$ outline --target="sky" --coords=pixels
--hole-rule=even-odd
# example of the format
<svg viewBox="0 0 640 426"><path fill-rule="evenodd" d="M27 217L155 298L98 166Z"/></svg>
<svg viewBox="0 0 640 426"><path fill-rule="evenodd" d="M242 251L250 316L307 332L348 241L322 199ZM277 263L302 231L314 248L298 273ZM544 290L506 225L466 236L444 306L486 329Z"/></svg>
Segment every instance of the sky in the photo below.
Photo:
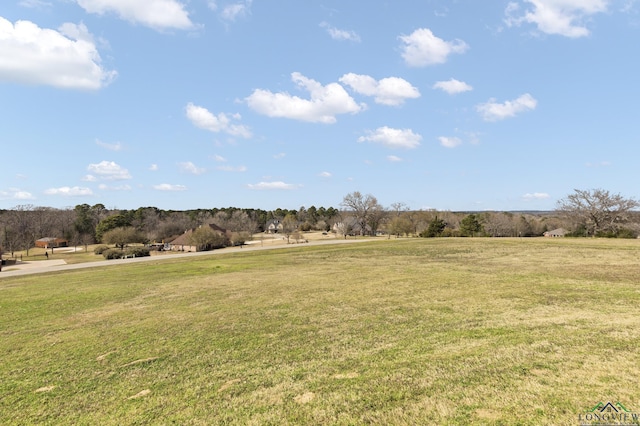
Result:
<svg viewBox="0 0 640 426"><path fill-rule="evenodd" d="M639 199L638 175L640 119L640 1L632 0L366 0L4 0L0 12L0 210L26 205L68 208L80 204L102 204L111 209L150 207L175 210L223 207L260 208L339 207L344 196L355 191L375 196L383 207L402 202L407 208L461 211L554 210L557 201L577 189L602 189Z"/></svg>

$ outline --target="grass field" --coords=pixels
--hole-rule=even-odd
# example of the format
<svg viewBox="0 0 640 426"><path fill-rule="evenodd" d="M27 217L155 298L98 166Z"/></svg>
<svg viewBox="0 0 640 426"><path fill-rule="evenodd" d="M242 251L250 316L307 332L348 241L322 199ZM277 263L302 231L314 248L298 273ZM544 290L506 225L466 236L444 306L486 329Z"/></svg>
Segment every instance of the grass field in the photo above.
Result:
<svg viewBox="0 0 640 426"><path fill-rule="evenodd" d="M578 425L600 403L622 404L631 414L640 412L640 242L635 240L552 239L481 239L395 239L340 246L307 246L181 259L161 259L130 265L0 279L0 424L103 425L142 424L212 425L361 424L517 424Z"/></svg>

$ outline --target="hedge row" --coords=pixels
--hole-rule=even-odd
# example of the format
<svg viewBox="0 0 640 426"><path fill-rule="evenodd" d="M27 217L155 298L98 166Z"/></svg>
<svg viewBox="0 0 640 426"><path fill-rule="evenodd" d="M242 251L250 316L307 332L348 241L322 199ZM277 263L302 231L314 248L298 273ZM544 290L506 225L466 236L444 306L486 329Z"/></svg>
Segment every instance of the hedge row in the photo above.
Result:
<svg viewBox="0 0 640 426"><path fill-rule="evenodd" d="M134 257L141 257L150 256L150 252L149 248L145 247L131 247L124 250L113 248L108 248L100 253L107 259L118 259Z"/></svg>

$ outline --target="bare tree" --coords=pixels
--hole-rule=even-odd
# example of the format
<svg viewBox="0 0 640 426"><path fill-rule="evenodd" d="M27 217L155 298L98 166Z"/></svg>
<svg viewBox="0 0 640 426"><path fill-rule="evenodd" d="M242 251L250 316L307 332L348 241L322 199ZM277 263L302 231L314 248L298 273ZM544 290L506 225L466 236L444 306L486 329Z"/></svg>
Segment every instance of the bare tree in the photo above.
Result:
<svg viewBox="0 0 640 426"><path fill-rule="evenodd" d="M75 233L74 225L75 217L75 211L70 208L64 208L66 209L57 210L54 216L54 223L55 235L51 236L63 238L71 240Z"/></svg>
<svg viewBox="0 0 640 426"><path fill-rule="evenodd" d="M11 247L11 251L16 250L25 250L28 257L29 253L29 250L34 246L37 232L33 223L33 215L31 214L34 209L34 205L19 205L9 211L7 220L8 230L11 236L10 241L15 242L15 247Z"/></svg>
<svg viewBox="0 0 640 426"><path fill-rule="evenodd" d="M3 215L2 232L2 239L1 237L2 244L6 252L10 252L13 258L15 250L20 250L20 237L18 233L12 223L12 217L9 213Z"/></svg>
<svg viewBox="0 0 640 426"><path fill-rule="evenodd" d="M166 242L189 229L193 227L193 224L188 215L183 212L171 212L160 222L156 230L154 240L159 241Z"/></svg>
<svg viewBox="0 0 640 426"><path fill-rule="evenodd" d="M388 213L385 207L380 204L376 203L371 210L368 218L367 223L371 231L371 235L377 235L378 229L386 223L388 217Z"/></svg>
<svg viewBox="0 0 640 426"><path fill-rule="evenodd" d="M6 212L5 218L3 238L7 247L12 252L15 250L25 250L27 255L37 239L45 237L62 237L65 235L53 235L61 229L56 223L57 219L60 215L58 210L47 207L36 207L32 205L20 205Z"/></svg>
<svg viewBox="0 0 640 426"><path fill-rule="evenodd" d="M492 237L512 237L517 236L516 226L514 222L512 213L502 212L488 212L483 215L484 227L487 234Z"/></svg>
<svg viewBox="0 0 640 426"><path fill-rule="evenodd" d="M232 232L231 235L231 244L234 246L243 246L246 242L251 240L253 235L245 231L240 231L238 232Z"/></svg>
<svg viewBox="0 0 640 426"><path fill-rule="evenodd" d="M375 234L377 229L385 215L385 209L380 205L375 196L368 194L363 196L360 192L356 191L345 196L341 204L343 206L351 211L360 228L360 235L364 235L367 233Z"/></svg>
<svg viewBox="0 0 640 426"><path fill-rule="evenodd" d="M390 221L388 225L388 229L389 235L395 235L397 238L404 235L409 235L414 232L414 227L412 222L407 214L401 214L393 217Z"/></svg>
<svg viewBox="0 0 640 426"><path fill-rule="evenodd" d="M619 194L613 194L606 190L601 189L583 190L575 189L573 193L558 201L556 210L574 221L576 225L584 227L587 235L593 236L605 233L617 233L623 225L630 221L632 211L640 206L640 202L631 198L626 198Z"/></svg>
<svg viewBox="0 0 640 426"><path fill-rule="evenodd" d="M354 229L356 222L354 218L349 216L343 216L335 225L336 232L344 236L345 240L349 234L350 236Z"/></svg>
<svg viewBox="0 0 640 426"><path fill-rule="evenodd" d="M403 213L408 212L411 210L409 208L405 203L401 202L395 202L390 205L391 209L391 210L396 216L400 216Z"/></svg>
<svg viewBox="0 0 640 426"><path fill-rule="evenodd" d="M281 223L282 225L282 233L285 234L288 244L290 241L290 237L298 228L298 222L296 218L293 214L287 214Z"/></svg>
<svg viewBox="0 0 640 426"><path fill-rule="evenodd" d="M133 217L131 223L138 231L143 233L149 241L157 241L157 233L162 215L162 211L154 207L145 207L143 208L139 208L132 213Z"/></svg>
<svg viewBox="0 0 640 426"><path fill-rule="evenodd" d="M242 232L250 236L255 233L258 227L257 221L251 218L249 214L241 210L235 210L231 215L229 219L227 228L235 232Z"/></svg>

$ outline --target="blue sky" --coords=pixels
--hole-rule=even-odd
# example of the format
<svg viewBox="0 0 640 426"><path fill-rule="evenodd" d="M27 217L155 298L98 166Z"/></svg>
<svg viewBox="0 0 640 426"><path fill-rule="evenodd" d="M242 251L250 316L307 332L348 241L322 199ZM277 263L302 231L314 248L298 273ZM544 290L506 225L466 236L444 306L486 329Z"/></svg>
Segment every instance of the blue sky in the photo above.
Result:
<svg viewBox="0 0 640 426"><path fill-rule="evenodd" d="M574 189L601 188L640 199L636 169L639 156L640 3L633 0L458 0L336 1L265 0L7 0L0 8L0 141L2 164L0 179L0 209L26 204L63 208L85 203L125 209L150 206L180 210L231 206L262 209L339 206L344 195L354 191L375 195L383 206L401 202L413 209L466 210L548 210Z"/></svg>

